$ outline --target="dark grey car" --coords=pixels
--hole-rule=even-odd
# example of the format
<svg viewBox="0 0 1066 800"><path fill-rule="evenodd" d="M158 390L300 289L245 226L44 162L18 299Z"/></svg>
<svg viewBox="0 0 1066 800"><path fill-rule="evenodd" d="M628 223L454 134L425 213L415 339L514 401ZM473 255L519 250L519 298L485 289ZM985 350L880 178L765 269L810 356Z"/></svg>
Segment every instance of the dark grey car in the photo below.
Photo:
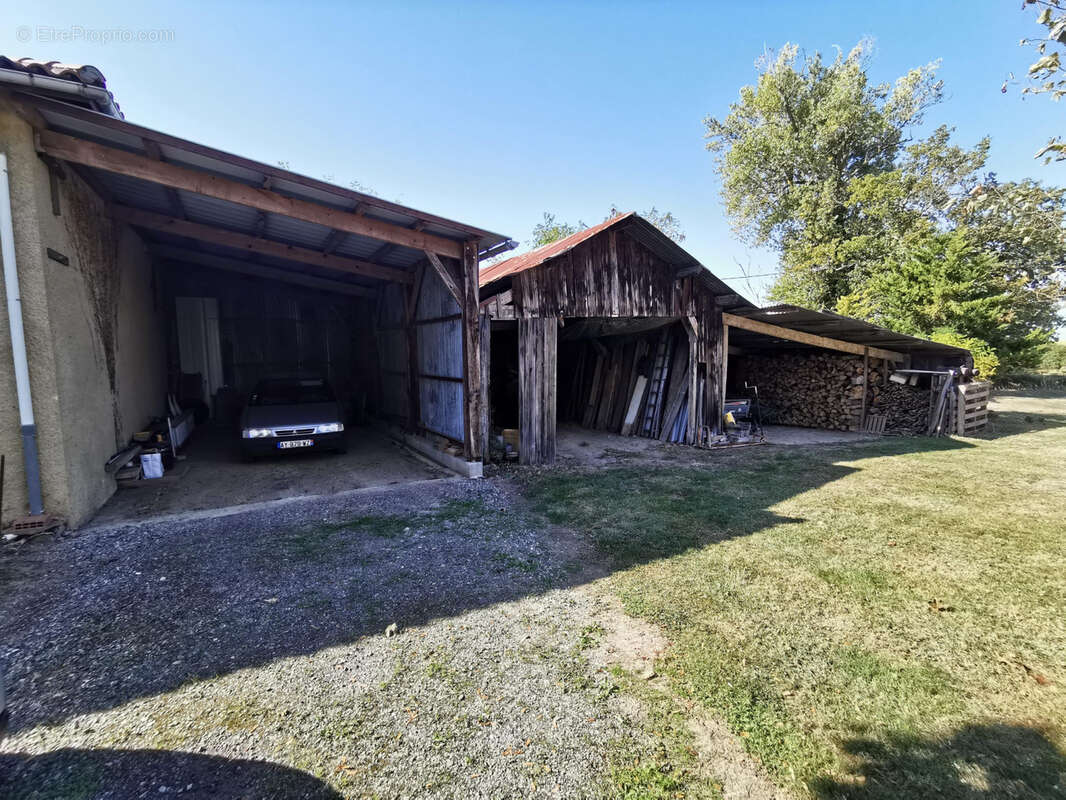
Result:
<svg viewBox="0 0 1066 800"><path fill-rule="evenodd" d="M326 450L345 452L347 448L344 426L340 406L328 382L324 378L308 377L278 377L261 380L256 386L241 415L241 453L247 458L291 451Z"/></svg>

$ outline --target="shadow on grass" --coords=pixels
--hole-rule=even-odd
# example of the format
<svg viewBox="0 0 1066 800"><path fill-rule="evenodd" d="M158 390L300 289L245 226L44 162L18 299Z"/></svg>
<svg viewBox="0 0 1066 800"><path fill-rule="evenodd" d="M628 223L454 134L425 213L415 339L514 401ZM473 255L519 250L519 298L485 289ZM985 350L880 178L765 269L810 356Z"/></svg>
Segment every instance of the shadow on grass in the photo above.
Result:
<svg viewBox="0 0 1066 800"><path fill-rule="evenodd" d="M473 485L442 482L326 504L314 499L287 506L284 512L245 512L221 518L98 530L80 537L34 540L19 550L0 597L0 660L8 677L12 733L177 690L187 684L381 634L393 621L405 628L585 582L590 575L552 554L553 540L520 510L486 506L471 497L498 497ZM706 454L705 468L694 468L683 486L673 485L678 470L642 467L587 472L578 479L565 473L529 473L535 510L580 527L582 539L591 539L616 569L675 555L708 543L746 536L790 520L770 510L778 503L852 474L855 466L836 462L973 446L947 439L894 439L853 446L821 447L810 453L748 450L726 454ZM575 508L585 490L591 506Z"/></svg>
<svg viewBox="0 0 1066 800"><path fill-rule="evenodd" d="M226 758L162 750L61 749L34 757L0 754L0 795L9 800L84 800L100 797L116 798L157 797L178 793L183 798L305 798L309 800L338 800L342 796L323 782L304 772L268 762Z"/></svg>
<svg viewBox="0 0 1066 800"><path fill-rule="evenodd" d="M988 426L977 438L995 439L1066 426L1066 392L1060 389L1018 391L1014 390L996 389L993 394L988 416Z"/></svg>
<svg viewBox="0 0 1066 800"><path fill-rule="evenodd" d="M978 438L991 439L1001 438L1029 433L1037 431L1066 426L1066 414L1014 411L991 411L989 415L989 423L985 431L978 434Z"/></svg>
<svg viewBox="0 0 1066 800"><path fill-rule="evenodd" d="M847 740L842 747L855 766L852 774L843 780L820 779L811 786L815 796L827 800L895 800L902 797L935 797L947 800L991 800L995 798L1028 799L1066 797L1066 756L1039 730L1025 726L990 724L964 727L949 738L940 740L901 738L885 742L857 739Z"/></svg>
<svg viewBox="0 0 1066 800"><path fill-rule="evenodd" d="M854 443L826 443L811 447L758 448L700 453L705 457L700 466L672 464L652 469L637 465L583 472L578 480L566 472L546 473L531 482L528 492L536 509L556 525L577 527L607 557L614 569L625 569L717 542L745 536L777 526L802 523L806 520L784 516L771 509L785 500L839 480L859 470L847 462L917 453L969 449L974 446L951 438L890 438ZM617 502L603 504L603 498L615 498Z"/></svg>

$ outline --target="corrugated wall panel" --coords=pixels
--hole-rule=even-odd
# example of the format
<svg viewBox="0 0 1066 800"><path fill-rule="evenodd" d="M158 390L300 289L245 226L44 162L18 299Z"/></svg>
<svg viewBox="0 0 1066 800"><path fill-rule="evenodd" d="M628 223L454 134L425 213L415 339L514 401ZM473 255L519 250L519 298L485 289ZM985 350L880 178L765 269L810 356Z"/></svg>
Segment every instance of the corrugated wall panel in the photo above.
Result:
<svg viewBox="0 0 1066 800"><path fill-rule="evenodd" d="M416 319L421 320L432 319L460 313L460 307L432 268L427 268L422 284L416 311Z"/></svg>
<svg viewBox="0 0 1066 800"><path fill-rule="evenodd" d="M462 331L460 319L418 325L418 345L419 369L421 374L461 379L463 375L462 338Z"/></svg>
<svg viewBox="0 0 1066 800"><path fill-rule="evenodd" d="M460 319L453 319L417 325L417 340L421 423L425 428L460 441L464 439L463 402L463 372L462 327ZM459 314L461 309L434 270L426 269L416 309L416 320L431 320ZM440 380L440 378L452 378L457 380Z"/></svg>
<svg viewBox="0 0 1066 800"><path fill-rule="evenodd" d="M439 381L422 379L420 383L420 405L422 413L422 425L429 430L449 437L461 442L464 436L463 419L463 402L462 383Z"/></svg>

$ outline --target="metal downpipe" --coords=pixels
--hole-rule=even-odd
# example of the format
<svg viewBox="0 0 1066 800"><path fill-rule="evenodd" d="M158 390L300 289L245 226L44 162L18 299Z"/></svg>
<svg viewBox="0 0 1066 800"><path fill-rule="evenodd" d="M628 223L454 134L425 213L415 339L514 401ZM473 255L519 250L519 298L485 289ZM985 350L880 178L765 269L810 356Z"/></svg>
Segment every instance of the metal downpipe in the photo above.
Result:
<svg viewBox="0 0 1066 800"><path fill-rule="evenodd" d="M0 256L2 262L19 411L30 514L37 516L43 513L38 453L20 295L18 275L16 263L7 156L0 151Z"/></svg>

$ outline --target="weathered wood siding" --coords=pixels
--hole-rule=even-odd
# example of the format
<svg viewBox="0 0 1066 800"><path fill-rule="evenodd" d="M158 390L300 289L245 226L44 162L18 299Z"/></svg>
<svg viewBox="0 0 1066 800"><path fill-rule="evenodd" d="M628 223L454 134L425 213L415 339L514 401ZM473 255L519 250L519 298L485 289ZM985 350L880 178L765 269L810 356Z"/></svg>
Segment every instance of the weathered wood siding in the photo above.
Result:
<svg viewBox="0 0 1066 800"><path fill-rule="evenodd" d="M556 422L558 321L554 318L528 318L519 320L519 349L520 435L519 448L520 462L524 464L553 464L556 456Z"/></svg>
<svg viewBox="0 0 1066 800"><path fill-rule="evenodd" d="M461 308L434 270L426 269L415 308L414 323L417 339L417 358L420 425L428 431L460 441L464 441L463 338Z"/></svg>
<svg viewBox="0 0 1066 800"><path fill-rule="evenodd" d="M696 276L677 278L677 268L619 230L607 230L543 264L513 275L508 303L487 299L483 305L488 311L511 315L520 320L575 317L666 317L686 319L694 331L691 387L702 382L703 390L692 404L686 441L695 441L701 427L709 427L714 434L720 430L722 373L724 362L722 311L709 288Z"/></svg>
<svg viewBox="0 0 1066 800"><path fill-rule="evenodd" d="M515 275L512 284L512 300L516 317L678 317L693 313L694 294L699 291L693 278L675 279L676 267L667 263L623 232L610 230L580 244L572 250L538 266Z"/></svg>

